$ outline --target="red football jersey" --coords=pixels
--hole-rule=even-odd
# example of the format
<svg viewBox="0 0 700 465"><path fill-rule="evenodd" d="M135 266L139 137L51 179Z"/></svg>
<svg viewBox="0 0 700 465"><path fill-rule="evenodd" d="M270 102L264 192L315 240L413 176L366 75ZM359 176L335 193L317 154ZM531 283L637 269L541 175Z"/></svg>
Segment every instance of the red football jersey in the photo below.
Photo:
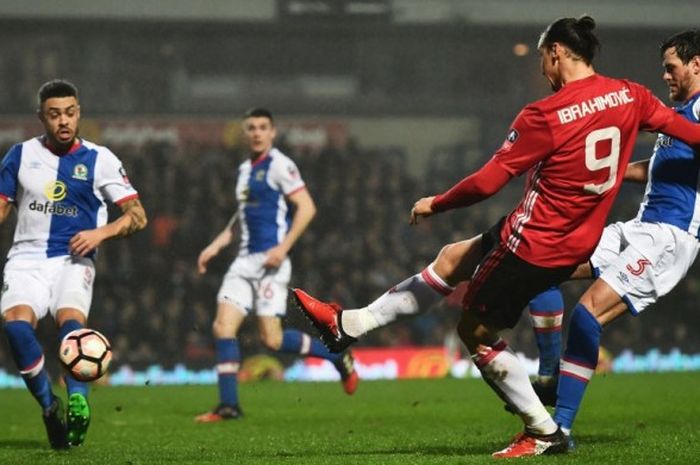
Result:
<svg viewBox="0 0 700 465"><path fill-rule="evenodd" d="M645 87L633 82L596 75L569 83L553 95L525 107L515 119L503 145L494 155L493 160L512 176L518 176L529 170L524 196L518 206L508 216L501 232L501 240L515 254L529 263L544 267L568 266L584 262L590 257L601 236L608 214L621 185L639 130L656 131L673 119L673 111L662 103Z"/></svg>

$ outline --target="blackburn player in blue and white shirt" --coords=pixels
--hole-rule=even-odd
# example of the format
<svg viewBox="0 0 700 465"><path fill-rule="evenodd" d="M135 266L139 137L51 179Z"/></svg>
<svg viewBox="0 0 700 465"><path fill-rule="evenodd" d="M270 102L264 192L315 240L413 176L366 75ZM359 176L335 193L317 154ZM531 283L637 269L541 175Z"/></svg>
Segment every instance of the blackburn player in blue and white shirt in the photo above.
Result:
<svg viewBox="0 0 700 465"><path fill-rule="evenodd" d="M206 423L239 418L242 414L238 397L238 373L241 357L237 335L245 317L253 312L257 314L259 331L263 343L271 350L323 358L330 361L338 371L346 394L354 394L359 379L353 365L353 359L349 351L339 354L330 353L320 341L296 329L282 329L281 319L286 313L287 292L291 274L291 262L287 254L317 213L315 205L294 162L273 146L276 130L271 112L262 108L255 108L246 113L243 123L243 131L250 155L239 167L236 189L237 211L225 228L201 253L198 259L198 272L206 273L208 262L233 241L236 223L240 226L240 244L237 256L225 276L217 296L217 312L213 327L216 349L216 366L220 399L216 408L195 418L197 422Z"/></svg>
<svg viewBox="0 0 700 465"><path fill-rule="evenodd" d="M39 107L38 114L46 134L14 145L5 156L0 167L0 223L7 219L13 207L17 209L17 222L13 242L4 269L2 295L0 305L4 322L4 328L14 360L28 388L40 405L50 444L54 449L80 445L84 440L90 420L87 385L65 375L68 394L68 412L65 420L61 400L52 391L50 381L44 366L44 352L34 332L38 321L50 312L58 325L59 340L71 331L85 327L90 309L95 271L94 259L97 247L107 239L126 236L146 227L147 219L135 189L131 186L120 161L109 149L79 138L80 107L77 88L66 80L52 80L42 85L38 92ZM114 221L108 223L106 202L116 203L123 213Z"/></svg>
<svg viewBox="0 0 700 465"><path fill-rule="evenodd" d="M554 419L566 433L570 433L587 385L597 366L602 327L628 312L637 315L675 287L685 275L697 256L700 236L700 159L690 146L659 133L652 158L627 165L625 180L646 183L645 193L637 217L629 221L613 223L606 228L589 263L580 265L572 279L597 278L580 299L572 313L566 350L557 376L560 348L561 314L558 310L533 323L546 336L537 336L540 349L540 369L554 374L552 387L557 385ZM700 124L700 30L689 30L673 35L662 43L661 50L664 70L663 77L669 88L670 100L681 103L674 109L693 123ZM550 397L547 389L542 389L549 402ZM547 298L544 293L537 298Z"/></svg>

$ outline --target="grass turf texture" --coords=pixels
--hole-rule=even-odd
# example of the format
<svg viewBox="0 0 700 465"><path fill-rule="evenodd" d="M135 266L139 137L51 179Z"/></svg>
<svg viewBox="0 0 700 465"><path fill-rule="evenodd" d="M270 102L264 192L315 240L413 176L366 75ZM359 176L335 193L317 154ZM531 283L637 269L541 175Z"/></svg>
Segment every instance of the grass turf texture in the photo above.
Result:
<svg viewBox="0 0 700 465"><path fill-rule="evenodd" d="M157 387L97 387L90 395L93 417L85 445L68 451L51 451L48 446L37 406L26 390L0 391L1 432L0 437L0 464L171 464L196 463L271 464L469 464L494 463L490 453L505 446L511 437L522 428L518 419L504 412L500 402L481 380L435 380L363 382L354 397L346 397L337 383L297 383L263 382L243 384L240 390L245 419L214 424L195 424L192 417L214 406L217 394L215 386ZM522 459L522 463L620 464L667 463L687 464L700 463L700 373L621 375L597 376L592 382L575 430L578 448L573 454Z"/></svg>

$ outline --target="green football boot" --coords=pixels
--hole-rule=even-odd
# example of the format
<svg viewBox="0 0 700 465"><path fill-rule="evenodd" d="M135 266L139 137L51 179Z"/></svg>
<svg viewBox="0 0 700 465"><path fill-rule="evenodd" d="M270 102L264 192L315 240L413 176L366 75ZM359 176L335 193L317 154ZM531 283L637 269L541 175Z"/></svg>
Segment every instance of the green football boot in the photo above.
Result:
<svg viewBox="0 0 700 465"><path fill-rule="evenodd" d="M71 446L79 446L84 442L90 422L90 408L86 398L81 393L75 393L69 396L67 414L67 431L68 441Z"/></svg>

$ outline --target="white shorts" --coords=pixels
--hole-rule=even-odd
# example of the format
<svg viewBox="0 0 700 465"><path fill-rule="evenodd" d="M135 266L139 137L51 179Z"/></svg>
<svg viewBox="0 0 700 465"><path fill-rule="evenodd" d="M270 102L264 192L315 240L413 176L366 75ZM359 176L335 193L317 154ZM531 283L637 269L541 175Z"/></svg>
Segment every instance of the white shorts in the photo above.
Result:
<svg viewBox="0 0 700 465"><path fill-rule="evenodd" d="M594 276L601 278L620 295L633 314L637 314L672 290L685 275L695 259L698 252L699 242L694 236L674 226L661 223L648 223L631 220L611 224L606 227L599 243L590 260L593 267Z"/></svg>
<svg viewBox="0 0 700 465"><path fill-rule="evenodd" d="M281 317L286 314L286 306L288 287L291 276L291 262L289 258L285 259L279 268L275 269L264 268L263 264L267 258L265 252L236 257L225 275L220 289L217 296L217 303L230 303L249 313L254 312L259 316L276 316Z"/></svg>
<svg viewBox="0 0 700 465"><path fill-rule="evenodd" d="M18 305L29 305L33 310L37 319L41 319L49 312L55 317L57 310L64 308L76 309L88 316L91 304L95 274L94 262L88 258L68 256L59 256L45 259L25 260L14 258L7 261L4 270L2 294L0 301L0 309L3 314L9 309Z"/></svg>

